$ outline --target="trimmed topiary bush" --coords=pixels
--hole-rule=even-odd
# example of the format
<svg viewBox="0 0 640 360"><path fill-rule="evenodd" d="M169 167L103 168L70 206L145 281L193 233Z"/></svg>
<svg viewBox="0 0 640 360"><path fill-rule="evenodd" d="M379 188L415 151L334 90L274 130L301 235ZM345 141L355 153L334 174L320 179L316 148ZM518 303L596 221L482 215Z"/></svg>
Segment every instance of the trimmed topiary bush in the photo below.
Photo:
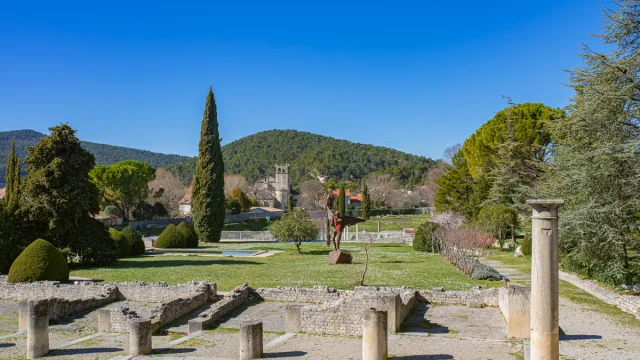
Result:
<svg viewBox="0 0 640 360"><path fill-rule="evenodd" d="M69 270L67 260L57 248L50 243L42 239L37 239L24 249L13 263L9 271L8 280L10 283L31 282L45 280L67 282L69 278Z"/></svg>
<svg viewBox="0 0 640 360"><path fill-rule="evenodd" d="M129 226L125 227L121 233L128 241L130 245L130 255L137 255L144 254L145 250L145 245L141 235L134 230Z"/></svg>
<svg viewBox="0 0 640 360"><path fill-rule="evenodd" d="M183 221L175 228L181 232L186 241L186 248L198 248L198 237L193 227L189 224Z"/></svg>
<svg viewBox="0 0 640 360"><path fill-rule="evenodd" d="M119 250L118 257L122 258L130 255L131 250L131 246L128 239L120 232L113 228L109 228L109 235Z"/></svg>
<svg viewBox="0 0 640 360"><path fill-rule="evenodd" d="M171 224L164 230L158 238L155 243L155 248L186 248L186 240L182 233L177 228L175 225Z"/></svg>
<svg viewBox="0 0 640 360"><path fill-rule="evenodd" d="M417 251L429 251L438 252L437 245L433 233L438 228L438 224L427 221L419 226L416 231L413 241L413 249Z"/></svg>

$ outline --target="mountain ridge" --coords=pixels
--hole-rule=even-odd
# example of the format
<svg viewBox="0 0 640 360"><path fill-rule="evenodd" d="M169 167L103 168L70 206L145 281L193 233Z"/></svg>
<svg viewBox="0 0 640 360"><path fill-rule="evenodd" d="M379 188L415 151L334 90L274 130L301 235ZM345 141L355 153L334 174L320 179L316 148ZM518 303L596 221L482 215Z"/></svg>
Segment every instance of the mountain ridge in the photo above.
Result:
<svg viewBox="0 0 640 360"><path fill-rule="evenodd" d="M306 179L311 179L316 172L343 181L356 181L376 172L389 172L395 175L403 185L422 184L427 171L436 164L432 159L399 151L391 148L359 143L296 130L266 130L232 141L222 147L225 164L225 173L242 175L249 180L256 180L272 174L275 164L291 164L292 183L296 186ZM154 167L166 167L178 175L185 184L189 184L195 170L196 158L174 154L165 154L144 150L120 146L82 141L83 147L94 154L98 165L109 164L125 160L145 161ZM15 137L18 154L23 161L27 153L27 146L34 146L44 134L28 129L22 130L0 131L0 183L4 182L7 155L10 148L11 139Z"/></svg>

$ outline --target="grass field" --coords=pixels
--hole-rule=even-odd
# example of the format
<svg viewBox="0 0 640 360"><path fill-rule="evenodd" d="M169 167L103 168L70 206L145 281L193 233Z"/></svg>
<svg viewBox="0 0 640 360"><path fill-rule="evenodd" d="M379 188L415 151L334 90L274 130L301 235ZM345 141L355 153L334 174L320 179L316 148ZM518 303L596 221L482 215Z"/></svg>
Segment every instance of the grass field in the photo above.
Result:
<svg viewBox="0 0 640 360"><path fill-rule="evenodd" d="M294 244L282 243L223 243L206 247L224 250L279 250L284 252L265 258L241 257L169 256L144 256L122 259L112 266L96 268L77 268L72 270L71 275L110 282L123 281L136 281L180 283L196 280L204 280L216 282L220 290L229 290L243 283L247 283L253 287L300 286L308 287L320 285L344 289L352 289L361 276L363 268L364 252L359 244L343 244L343 250L351 253L354 257L354 265L327 265L327 258L329 250L323 243L315 242L302 244L302 254L296 254ZM475 285L490 287L503 286L503 282L476 281L463 274L438 255L415 252L410 246L402 244L374 244L370 250L370 262L365 284L381 286L408 286L418 289L430 289L434 287L441 287L452 290L466 290Z"/></svg>
<svg viewBox="0 0 640 360"><path fill-rule="evenodd" d="M400 231L406 228L416 228L421 224L430 219L431 215L426 214L424 215L402 216L378 217L369 219L368 221L358 224L359 231L369 231L373 232L377 231L377 222L380 221L380 231Z"/></svg>

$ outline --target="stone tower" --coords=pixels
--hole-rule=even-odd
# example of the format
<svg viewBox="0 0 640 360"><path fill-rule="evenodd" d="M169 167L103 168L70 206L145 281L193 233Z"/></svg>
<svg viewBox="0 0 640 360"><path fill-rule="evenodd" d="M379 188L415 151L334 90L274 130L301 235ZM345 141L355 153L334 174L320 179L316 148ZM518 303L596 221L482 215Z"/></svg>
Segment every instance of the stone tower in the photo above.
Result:
<svg viewBox="0 0 640 360"><path fill-rule="evenodd" d="M285 165L275 165L275 178L276 180L274 186L276 199L280 208L284 210L287 208L287 205L290 188L290 183L289 164Z"/></svg>

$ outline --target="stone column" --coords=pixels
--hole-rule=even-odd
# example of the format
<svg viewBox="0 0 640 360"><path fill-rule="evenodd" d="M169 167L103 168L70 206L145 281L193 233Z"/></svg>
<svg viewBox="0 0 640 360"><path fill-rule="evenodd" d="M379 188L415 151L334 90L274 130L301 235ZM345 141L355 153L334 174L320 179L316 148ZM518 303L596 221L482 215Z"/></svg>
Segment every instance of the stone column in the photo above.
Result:
<svg viewBox="0 0 640 360"><path fill-rule="evenodd" d="M363 328L362 353L362 360L386 360L388 357L387 311L371 308L364 311Z"/></svg>
<svg viewBox="0 0 640 360"><path fill-rule="evenodd" d="M128 325L129 327L129 349L130 355L136 356L149 354L152 350L152 329L151 320L135 319L129 319Z"/></svg>
<svg viewBox="0 0 640 360"><path fill-rule="evenodd" d="M305 305L287 305L285 309L285 332L292 332L296 333L301 331L301 309Z"/></svg>
<svg viewBox="0 0 640 360"><path fill-rule="evenodd" d="M387 311L387 319L388 329L389 333L393 333L397 332L400 328L402 320L400 317L400 310L402 301L399 294L387 294L385 295L379 295L377 303L377 308L383 310Z"/></svg>
<svg viewBox="0 0 640 360"><path fill-rule="evenodd" d="M531 292L531 360L555 360L559 359L558 269L558 208L564 204L564 200L530 200L526 203L533 207L532 224L532 269Z"/></svg>
<svg viewBox="0 0 640 360"><path fill-rule="evenodd" d="M43 300L29 300L27 304L28 309L27 336L27 359L33 359L43 357L49 352L49 335L48 331L49 315L49 301L45 299Z"/></svg>
<svg viewBox="0 0 640 360"><path fill-rule="evenodd" d="M98 312L98 331L106 333L111 332L111 329L110 318L111 313L110 309L99 309Z"/></svg>
<svg viewBox="0 0 640 360"><path fill-rule="evenodd" d="M261 358L263 355L263 327L261 321L243 321L240 326L240 360L245 360Z"/></svg>
<svg viewBox="0 0 640 360"><path fill-rule="evenodd" d="M28 300L21 300L18 305L19 309L18 326L19 331L26 331L28 327L28 311L29 307L28 304Z"/></svg>

